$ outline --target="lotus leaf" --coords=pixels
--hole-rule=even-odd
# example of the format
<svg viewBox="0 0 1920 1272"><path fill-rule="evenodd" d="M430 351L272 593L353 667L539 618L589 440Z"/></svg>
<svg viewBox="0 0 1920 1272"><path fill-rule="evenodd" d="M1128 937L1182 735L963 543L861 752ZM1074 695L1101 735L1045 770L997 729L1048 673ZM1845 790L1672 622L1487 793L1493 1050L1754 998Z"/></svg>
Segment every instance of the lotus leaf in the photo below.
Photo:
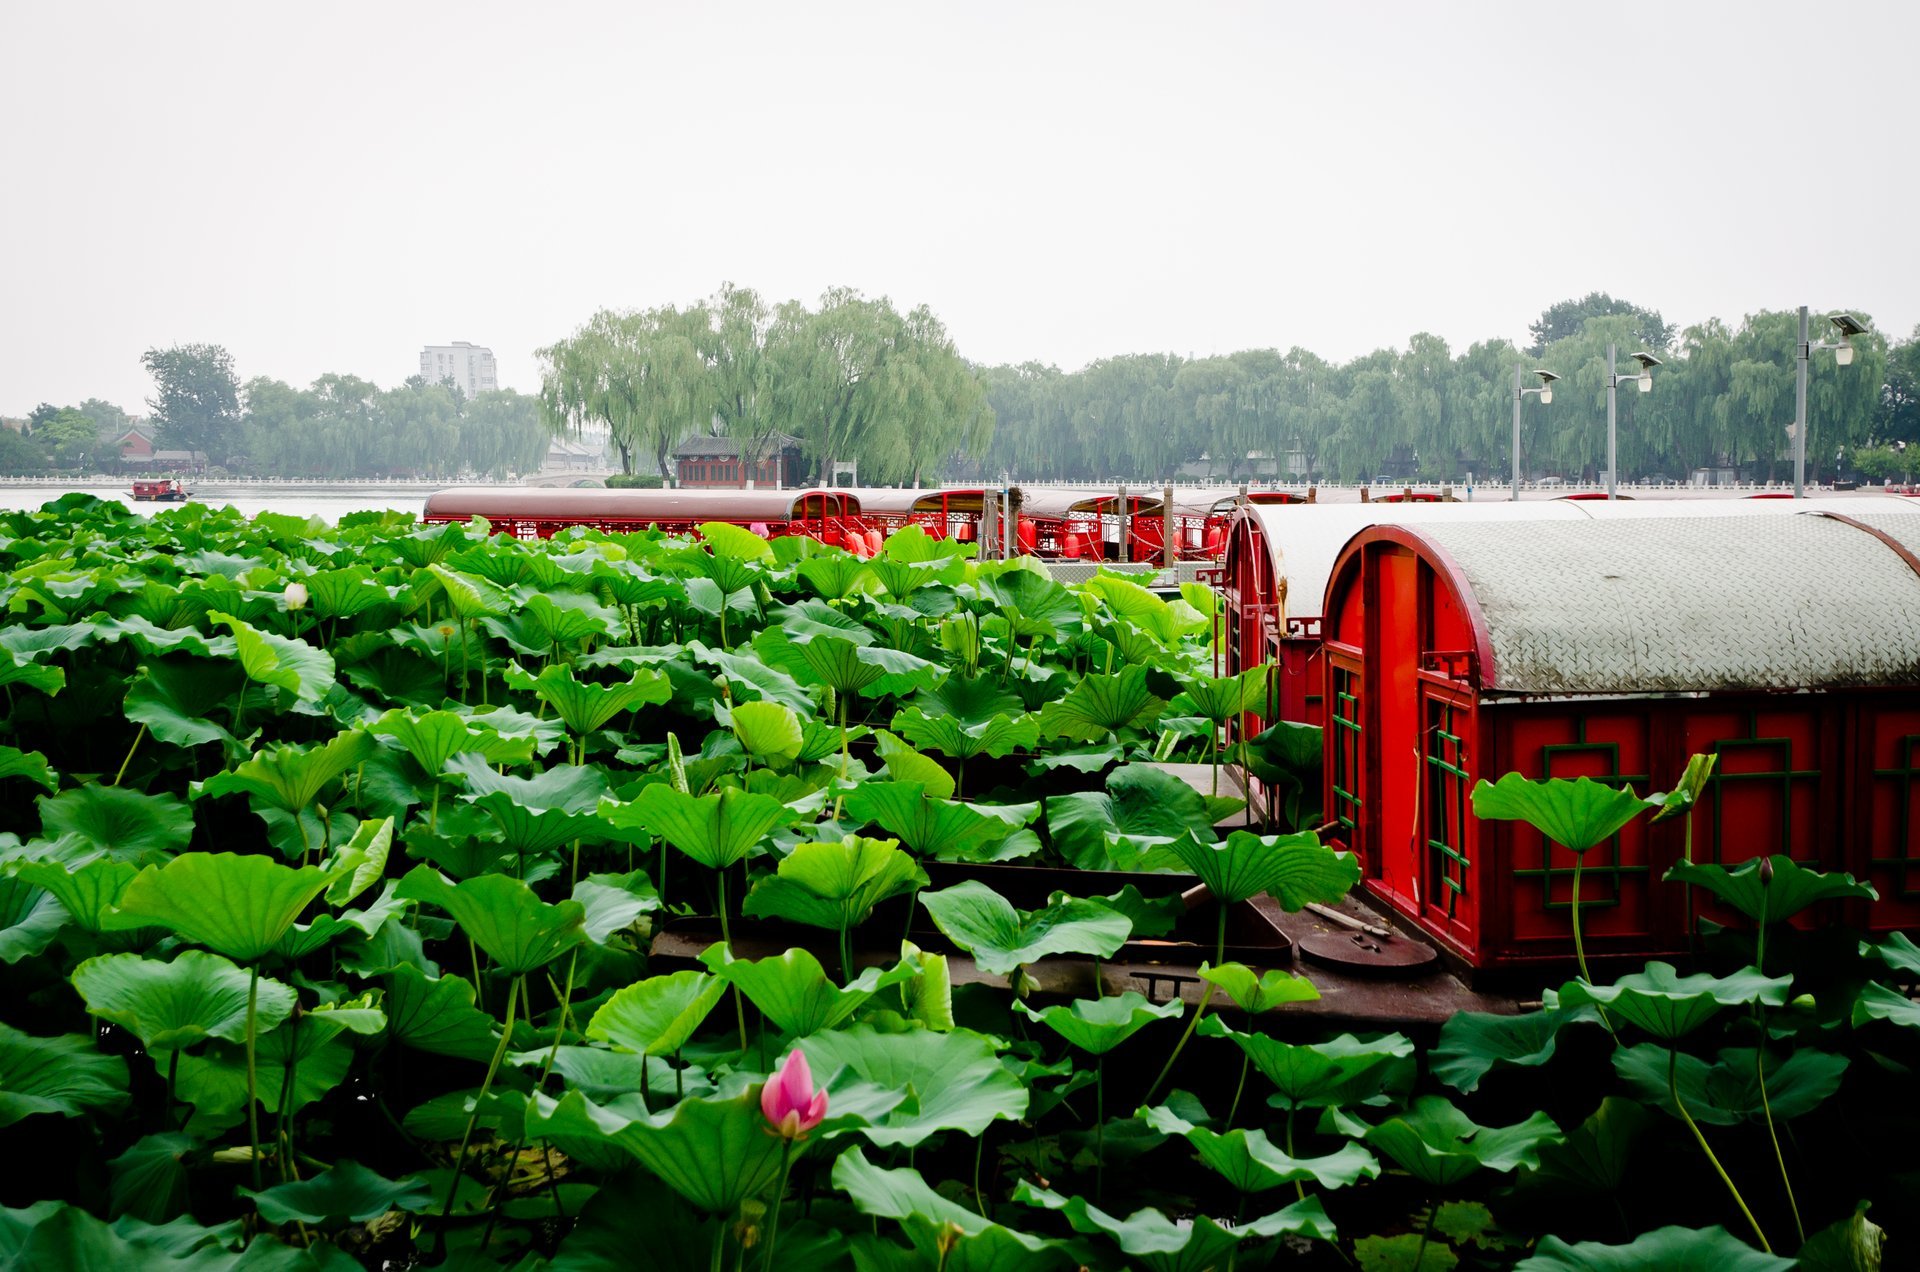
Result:
<svg viewBox="0 0 1920 1272"><path fill-rule="evenodd" d="M1643 971L1622 977L1611 986L1599 986L1571 981L1559 991L1558 1004L1564 1008L1596 1004L1663 1040L1677 1039L1699 1027L1724 1007L1760 1004L1774 1008L1786 1004L1792 977L1769 978L1750 968L1722 978L1703 973L1680 977L1671 964L1652 960Z"/></svg>
<svg viewBox="0 0 1920 1272"><path fill-rule="evenodd" d="M679 1052L718 1002L726 989L726 981L699 970L693 969L648 978L617 991L594 1014L587 1027L587 1036L648 1056L668 1055Z"/></svg>
<svg viewBox="0 0 1920 1272"><path fill-rule="evenodd" d="M225 958L189 949L168 963L131 954L100 955L82 962L69 979L91 1013L129 1029L149 1051L173 1051L214 1039L242 1041L246 1034L250 975ZM291 1014L295 1000L293 989L273 979L259 978L255 1005L256 1033L271 1030Z"/></svg>
<svg viewBox="0 0 1920 1272"><path fill-rule="evenodd" d="M942 890L922 893L919 899L943 934L967 951L981 971L1001 976L1049 954L1081 954L1104 958L1116 953L1130 936L1131 924L1128 918L1100 902L1056 896L1044 908L1024 913L986 885L972 879Z"/></svg>
<svg viewBox="0 0 1920 1272"><path fill-rule="evenodd" d="M1184 1001L1177 999L1154 1005L1135 991L1093 999L1077 999L1065 1004L1055 1004L1038 1011L1021 1001L1015 1006L1030 1019L1045 1024L1074 1046L1096 1056L1105 1055L1153 1021L1180 1018L1184 1013Z"/></svg>
<svg viewBox="0 0 1920 1272"><path fill-rule="evenodd" d="M1129 1265L1157 1272L1204 1272L1229 1265L1237 1249L1288 1234L1332 1243L1337 1233L1317 1196L1230 1228L1202 1215L1189 1222L1175 1222L1156 1210L1143 1209L1122 1220L1077 1197L1069 1198L1024 1180L1017 1187L1014 1200L1062 1213L1076 1232L1109 1237L1129 1258Z"/></svg>
<svg viewBox="0 0 1920 1272"><path fill-rule="evenodd" d="M1674 1269L1711 1269L1715 1272L1791 1272L1797 1261L1756 1251L1720 1226L1697 1230L1670 1225L1644 1234L1624 1245L1608 1245L1596 1242L1567 1243L1554 1236L1544 1237L1532 1255L1515 1266L1515 1272L1670 1272Z"/></svg>
<svg viewBox="0 0 1920 1272"><path fill-rule="evenodd" d="M859 1132L875 1146L915 1146L939 1131L953 1130L977 1137L995 1120L1018 1120L1028 1113L1028 1092L1021 1082L998 1061L992 1040L971 1031L936 1032L919 1029L902 1032L880 1032L865 1024L813 1034L801 1044L815 1073L832 1073L843 1068L879 1088L907 1093L909 1097L888 1115Z"/></svg>
<svg viewBox="0 0 1920 1272"><path fill-rule="evenodd" d="M623 712L636 710L641 706L668 702L672 692L665 675L644 669L635 672L628 681L611 684L583 683L577 679L571 666L551 663L534 678L516 664L508 664L504 677L510 688L532 693L550 705L571 733L579 738L599 730Z"/></svg>
<svg viewBox="0 0 1920 1272"><path fill-rule="evenodd" d="M701 955L701 961L723 980L735 985L778 1028L797 1039L832 1028L846 1020L880 990L912 979L918 972L917 965L905 959L890 968L867 967L844 987L834 984L816 958L804 948L789 948L784 954L755 960L734 960L724 943L711 946Z"/></svg>
<svg viewBox="0 0 1920 1272"><path fill-rule="evenodd" d="M1044 704L1040 714L1040 730L1044 735L1090 742L1101 740L1129 728L1146 728L1159 716L1166 702L1148 686L1148 668L1131 665L1116 675L1088 675L1062 699Z"/></svg>
<svg viewBox="0 0 1920 1272"><path fill-rule="evenodd" d="M1209 1167L1224 1177L1240 1193L1260 1192L1288 1183L1311 1181L1325 1190L1348 1186L1363 1178L1378 1178L1380 1171L1376 1159L1357 1143L1349 1142L1331 1154L1307 1158L1295 1157L1273 1144L1263 1130L1236 1129L1222 1133L1194 1124L1167 1106L1139 1110L1139 1116L1156 1131L1185 1138Z"/></svg>
<svg viewBox="0 0 1920 1272"><path fill-rule="evenodd" d="M194 829L193 814L175 795L150 795L116 786L94 784L38 798L43 836L51 838L73 835L89 846L122 861L140 861L186 848Z"/></svg>
<svg viewBox="0 0 1920 1272"><path fill-rule="evenodd" d="M124 1057L100 1055L91 1038L77 1035L35 1037L0 1023L0 1128L34 1115L52 1113L71 1118L90 1111L113 1114L128 1103L128 1068Z"/></svg>
<svg viewBox="0 0 1920 1272"><path fill-rule="evenodd" d="M299 702L313 704L325 698L335 685L335 666L333 658L325 651L303 642L260 631L233 614L214 611L208 615L215 622L228 627L234 636L240 666L250 680L288 692Z"/></svg>
<svg viewBox="0 0 1920 1272"><path fill-rule="evenodd" d="M313 867L289 868L258 854L194 853L177 857L160 867L149 866L129 882L121 896L113 927L163 926L191 943L203 945L239 961L252 962L273 950L305 908L342 873Z"/></svg>
<svg viewBox="0 0 1920 1272"><path fill-rule="evenodd" d="M444 909L502 970L516 975L542 967L584 940L585 909L579 901L567 900L553 905L542 901L523 881L494 873L454 883L429 866L416 867L402 880L397 895L404 899L426 901Z"/></svg>
<svg viewBox="0 0 1920 1272"><path fill-rule="evenodd" d="M1546 1064L1556 1052L1559 1030L1576 1021L1597 1019L1592 1009L1563 1009L1510 1015L1467 1012L1455 1013L1442 1027L1439 1042L1429 1056L1434 1077L1462 1092L1473 1093L1487 1074L1498 1067L1538 1067Z"/></svg>
<svg viewBox="0 0 1920 1272"><path fill-rule="evenodd" d="M1686 1111L1699 1123L1730 1126L1766 1118L1769 1107L1774 1120L1789 1120L1812 1112L1837 1091L1849 1062L1846 1057L1809 1048L1796 1049L1782 1061L1768 1056L1764 1101L1754 1048L1731 1048L1721 1051L1714 1063L1681 1052L1677 1056L1655 1043L1615 1049L1612 1059L1616 1073L1638 1099L1677 1117L1668 1082L1670 1064Z"/></svg>
<svg viewBox="0 0 1920 1272"><path fill-rule="evenodd" d="M1251 1014L1257 1014L1285 1004L1319 1000L1319 991L1305 978L1280 969L1259 972L1241 963L1224 963L1216 967L1202 965L1198 973L1200 978L1222 989L1240 1009Z"/></svg>
<svg viewBox="0 0 1920 1272"><path fill-rule="evenodd" d="M802 748L804 737L799 716L790 708L778 703L761 701L736 703L728 712L730 726L746 752L764 763L783 764L795 759Z"/></svg>
<svg viewBox="0 0 1920 1272"><path fill-rule="evenodd" d="M1484 820L1522 820L1577 855L1608 839L1645 810L1658 805L1634 795L1631 789L1613 786L1587 778L1532 780L1511 772L1495 783L1477 782L1471 796L1475 815Z"/></svg>
<svg viewBox="0 0 1920 1272"><path fill-rule="evenodd" d="M1410 1040L1396 1032L1368 1042L1349 1034L1314 1044L1289 1044L1262 1033L1244 1033L1234 1030L1216 1015L1203 1018L1196 1030L1201 1036L1230 1038L1279 1091L1271 1102L1282 1108L1334 1107L1363 1103L1411 1081L1414 1046Z"/></svg>
<svg viewBox="0 0 1920 1272"><path fill-rule="evenodd" d="M1475 1123L1442 1096L1422 1096L1406 1111L1366 1131L1364 1140L1435 1191L1451 1187L1482 1168L1504 1173L1522 1167L1537 1167L1540 1145L1562 1139L1558 1126L1544 1113L1535 1113L1521 1123L1501 1128L1484 1127Z"/></svg>
<svg viewBox="0 0 1920 1272"><path fill-rule="evenodd" d="M394 1210L418 1213L428 1208L433 1200L430 1186L415 1177L391 1181L349 1159L343 1160L312 1178L279 1185L259 1192L240 1187L237 1193L251 1199L263 1220L271 1224L347 1222L363 1223Z"/></svg>
<svg viewBox="0 0 1920 1272"><path fill-rule="evenodd" d="M1359 880L1359 864L1353 854L1325 847L1311 831L1281 836L1261 836L1243 831L1231 832L1224 844L1213 844L1189 835L1172 841L1167 847L1201 879L1220 902L1238 902L1269 892L1288 912L1300 911L1307 903L1337 904Z"/></svg>
<svg viewBox="0 0 1920 1272"><path fill-rule="evenodd" d="M780 800L728 786L706 797L690 795L665 784L647 785L631 803L601 802L598 815L617 830L642 829L664 839L702 865L715 870L722 870L741 860L790 814Z"/></svg>
<svg viewBox="0 0 1920 1272"><path fill-rule="evenodd" d="M1777 854L1769 858L1753 858L1730 869L1719 864L1678 862L1666 872L1665 880L1699 886L1751 919L1771 923L1783 921L1821 901L1854 898L1874 900L1879 897L1872 885L1858 882L1849 873L1812 871L1785 855ZM1763 862L1771 862L1771 883L1763 883L1760 872Z"/></svg>

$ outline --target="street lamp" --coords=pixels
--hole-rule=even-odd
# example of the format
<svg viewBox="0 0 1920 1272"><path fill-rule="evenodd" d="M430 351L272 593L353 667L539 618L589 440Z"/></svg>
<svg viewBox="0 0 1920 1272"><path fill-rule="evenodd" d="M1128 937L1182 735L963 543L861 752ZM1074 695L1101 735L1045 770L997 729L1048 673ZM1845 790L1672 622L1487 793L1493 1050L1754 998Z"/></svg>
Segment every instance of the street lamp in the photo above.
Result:
<svg viewBox="0 0 1920 1272"><path fill-rule="evenodd" d="M1639 391L1643 393L1650 392L1652 387L1652 368L1663 364L1661 359L1644 350L1631 355L1640 365L1639 373L1622 376L1616 373L1616 346L1610 342L1608 349L1607 394L1607 440L1608 462L1607 497L1610 501L1616 497L1617 475L1616 414L1616 389L1623 380L1637 380Z"/></svg>
<svg viewBox="0 0 1920 1272"><path fill-rule="evenodd" d="M1552 383L1561 377L1545 369L1536 369L1533 373L1543 381L1538 388L1522 388L1523 369L1517 365L1514 372L1512 422L1512 500L1518 501L1520 497L1521 465L1520 433L1521 429L1521 409L1525 395L1539 395L1542 404L1550 404L1552 399Z"/></svg>
<svg viewBox="0 0 1920 1272"><path fill-rule="evenodd" d="M1851 365L1854 351L1851 341L1855 336L1868 334L1869 329L1850 315L1843 313L1830 316L1829 320L1841 335L1840 342L1810 343L1808 307L1799 307L1799 334L1796 359L1796 420L1794 430L1794 497L1804 497L1805 444L1808 429L1807 418L1807 389L1810 355L1815 350L1834 350L1837 366Z"/></svg>

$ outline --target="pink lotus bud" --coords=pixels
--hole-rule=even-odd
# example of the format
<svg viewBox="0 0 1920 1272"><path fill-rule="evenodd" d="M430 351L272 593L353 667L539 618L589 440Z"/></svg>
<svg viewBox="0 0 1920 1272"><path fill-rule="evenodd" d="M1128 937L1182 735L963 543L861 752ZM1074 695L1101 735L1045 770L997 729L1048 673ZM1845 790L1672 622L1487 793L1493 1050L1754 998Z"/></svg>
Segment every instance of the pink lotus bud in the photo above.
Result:
<svg viewBox="0 0 1920 1272"><path fill-rule="evenodd" d="M763 1088L761 1098L762 1111L770 1124L772 1133L791 1140L801 1139L824 1119L828 1106L828 1093L824 1089L816 1090L806 1057L796 1048L783 1060Z"/></svg>

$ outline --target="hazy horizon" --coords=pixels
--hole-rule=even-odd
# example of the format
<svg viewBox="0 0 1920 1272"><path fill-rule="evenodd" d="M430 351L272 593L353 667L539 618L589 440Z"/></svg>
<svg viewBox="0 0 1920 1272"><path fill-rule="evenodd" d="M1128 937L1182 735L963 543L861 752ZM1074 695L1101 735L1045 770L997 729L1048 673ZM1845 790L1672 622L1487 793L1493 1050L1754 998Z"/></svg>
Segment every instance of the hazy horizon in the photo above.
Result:
<svg viewBox="0 0 1920 1272"><path fill-rule="evenodd" d="M580 6L538 11L487 3L455 11L13 6L0 19L15 64L0 89L13 190L0 216L0 414L99 397L144 413L144 348L205 340L231 349L240 374L304 384L331 370L394 385L416 371L420 347L465 339L494 349L503 387L538 388L534 349L568 334L596 310L688 303L730 280L780 302L843 284L935 310L969 359L1062 365L1133 352L1211 353L1300 345L1340 361L1430 330L1454 345L1524 335L1547 305L1599 290L1659 311L1675 326L1800 305L1855 308L1893 339L1920 324L1920 248L1897 228L1917 186L1893 132L1912 115L1908 54L1920 29L1914 6L1867 2L1818 15L1787 5L1589 8L1385 4L1325 11L1262 5L1150 6Z"/></svg>

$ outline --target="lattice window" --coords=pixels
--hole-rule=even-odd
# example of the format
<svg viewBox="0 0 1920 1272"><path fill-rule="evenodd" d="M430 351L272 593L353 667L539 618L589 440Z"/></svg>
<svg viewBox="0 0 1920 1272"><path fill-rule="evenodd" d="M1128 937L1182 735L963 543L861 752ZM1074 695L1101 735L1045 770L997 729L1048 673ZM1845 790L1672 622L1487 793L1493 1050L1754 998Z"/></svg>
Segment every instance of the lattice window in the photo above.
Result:
<svg viewBox="0 0 1920 1272"><path fill-rule="evenodd" d="M1894 779L1897 783L1898 814L1893 827L1896 836L1893 847L1905 846L1906 850L1902 855L1872 858L1872 865L1877 868L1889 868L1895 873L1899 895L1907 900L1920 896L1920 886L1915 883L1916 873L1920 873L1920 857L1913 856L1914 834L1914 783L1920 776L1920 767L1914 762L1920 751L1920 735L1905 735L1900 740L1900 768L1874 770L1874 777L1881 779Z"/></svg>
<svg viewBox="0 0 1920 1272"><path fill-rule="evenodd" d="M1795 794L1798 786L1819 779L1818 769L1795 769L1792 764L1795 742L1791 737L1760 737L1757 712L1748 712L1746 738L1716 741L1712 750L1719 759L1709 783L1712 796L1711 833L1708 850L1714 863L1723 862L1723 845L1725 798L1731 787L1743 784L1778 783L1780 796L1779 844L1769 852L1792 856ZM1765 752L1770 750L1777 756L1780 767L1754 771L1728 771L1728 756L1746 752Z"/></svg>
<svg viewBox="0 0 1920 1272"><path fill-rule="evenodd" d="M1348 832L1348 843L1352 843L1363 806L1361 785L1362 745L1360 678L1358 671L1336 664L1333 668L1334 709L1330 718L1333 772L1334 822Z"/></svg>
<svg viewBox="0 0 1920 1272"><path fill-rule="evenodd" d="M1649 788L1650 778L1647 774L1622 774L1618 743L1588 741L1585 719L1576 722L1575 742L1541 746L1541 772L1544 777L1583 777L1614 788L1635 787L1643 791ZM1649 865L1628 865L1622 861L1621 837L1618 833L1588 850L1582 863L1582 909L1618 906L1624 876L1650 873ZM1515 877L1541 880L1543 910L1571 910L1571 881L1573 873L1573 854L1553 841L1544 840L1541 867L1513 871ZM1595 774L1590 763L1575 765L1575 759L1600 756L1605 771ZM1557 882L1567 881L1568 900L1556 900ZM1553 861L1556 848L1566 857L1567 865L1557 867Z"/></svg>
<svg viewBox="0 0 1920 1272"><path fill-rule="evenodd" d="M1444 699L1427 699L1424 735L1424 833L1428 856L1428 876L1436 884L1427 889L1429 902L1441 908L1450 919L1455 916L1460 898L1467 893L1467 876L1471 863L1466 855L1469 782L1468 758L1462 728L1463 709Z"/></svg>

